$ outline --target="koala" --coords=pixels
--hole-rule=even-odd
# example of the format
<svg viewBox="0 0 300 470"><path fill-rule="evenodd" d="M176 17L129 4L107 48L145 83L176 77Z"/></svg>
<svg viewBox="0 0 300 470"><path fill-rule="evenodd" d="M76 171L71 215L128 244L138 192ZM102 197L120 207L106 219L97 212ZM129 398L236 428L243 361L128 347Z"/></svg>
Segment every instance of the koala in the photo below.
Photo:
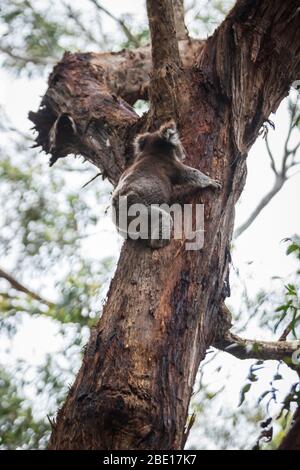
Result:
<svg viewBox="0 0 300 470"><path fill-rule="evenodd" d="M134 140L134 161L123 173L112 195L113 220L117 227L120 234L125 238L129 237L135 239L142 238L150 248L160 248L170 243L170 234L173 224L171 215L165 210L157 206L178 202L200 190L209 187L217 189L221 187L219 181L212 179L198 170L184 164L185 153L178 134L175 122L172 120L162 125L156 132L140 134ZM132 226L135 215L134 208L138 208L140 214L138 231L136 225ZM159 223L153 224L153 220Z"/></svg>

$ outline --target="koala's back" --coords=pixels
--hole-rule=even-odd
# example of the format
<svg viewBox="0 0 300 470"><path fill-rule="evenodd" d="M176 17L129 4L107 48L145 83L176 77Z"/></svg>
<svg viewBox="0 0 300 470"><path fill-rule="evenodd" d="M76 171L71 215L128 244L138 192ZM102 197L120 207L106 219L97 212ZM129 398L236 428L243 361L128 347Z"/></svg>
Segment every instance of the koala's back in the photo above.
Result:
<svg viewBox="0 0 300 470"><path fill-rule="evenodd" d="M152 159L143 159L132 164L123 174L113 194L113 202L115 202L118 197L130 195L133 203L142 203L147 205L154 204L161 204L170 201L172 188L170 179L164 167L156 157Z"/></svg>

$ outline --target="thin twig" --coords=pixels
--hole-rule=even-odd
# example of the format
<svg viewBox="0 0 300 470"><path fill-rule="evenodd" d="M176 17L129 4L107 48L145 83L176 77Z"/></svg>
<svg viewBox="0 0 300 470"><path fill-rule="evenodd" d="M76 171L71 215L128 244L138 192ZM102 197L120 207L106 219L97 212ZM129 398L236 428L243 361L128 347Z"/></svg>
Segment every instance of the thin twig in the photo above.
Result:
<svg viewBox="0 0 300 470"><path fill-rule="evenodd" d="M276 176L278 173L276 167L275 161L271 150L270 147L268 139L268 133L265 138L265 140L267 152L271 162L271 167Z"/></svg>
<svg viewBox="0 0 300 470"><path fill-rule="evenodd" d="M123 20L117 17L104 7L96 0L90 0L96 7L96 8L104 13L119 24L122 30L127 38L135 47L139 47L140 46L140 42L138 38L131 33L131 32Z"/></svg>
<svg viewBox="0 0 300 470"><path fill-rule="evenodd" d="M266 134L265 140L267 153L270 159L271 167L275 175L275 183L269 192L264 196L245 222L242 224L235 230L233 239L237 239L244 231L246 231L258 216L263 209L267 206L274 197L282 188L287 180L299 173L297 172L291 175L287 174L290 169L300 163L294 159L300 146L300 142L291 150L289 150L289 144L295 124L297 121L296 117L298 106L298 99L290 105L290 120L289 129L285 140L281 166L280 171L276 167L275 160Z"/></svg>
<svg viewBox="0 0 300 470"><path fill-rule="evenodd" d="M291 154L292 152L288 150L288 146L291 136L292 132L295 126L295 119L296 113L298 106L298 96L295 102L291 104L290 121L289 129L287 135L284 145L284 153L282 163L281 173L284 175L287 169L287 164L288 158Z"/></svg>
<svg viewBox="0 0 300 470"><path fill-rule="evenodd" d="M103 174L100 172L98 173L86 183L83 185L81 189L84 189L86 187L97 178Z"/></svg>
<svg viewBox="0 0 300 470"><path fill-rule="evenodd" d="M21 61L25 63L30 63L30 62L37 65L50 65L55 64L56 60L48 58L46 59L39 57L28 56L24 56L18 53L13 52L12 48L6 46L0 45L0 51L7 55L15 60Z"/></svg>
<svg viewBox="0 0 300 470"><path fill-rule="evenodd" d="M285 182L287 181L288 177L282 178L278 175L273 186L269 192L263 197L257 206L244 223L235 230L233 237L236 240L254 221L260 213L269 203L274 197L281 189Z"/></svg>
<svg viewBox="0 0 300 470"><path fill-rule="evenodd" d="M69 16L87 37L87 39L96 44L98 43L97 39L94 36L84 25L81 21L79 15L79 13L74 10L69 4L64 1L63 0L63 5L64 5L67 11L68 16Z"/></svg>
<svg viewBox="0 0 300 470"><path fill-rule="evenodd" d="M38 294L34 292L15 279L15 278L4 270L0 268L0 277L6 279L11 285L14 289L24 293L28 295L30 297L49 306L50 308L55 306L55 304L45 299Z"/></svg>

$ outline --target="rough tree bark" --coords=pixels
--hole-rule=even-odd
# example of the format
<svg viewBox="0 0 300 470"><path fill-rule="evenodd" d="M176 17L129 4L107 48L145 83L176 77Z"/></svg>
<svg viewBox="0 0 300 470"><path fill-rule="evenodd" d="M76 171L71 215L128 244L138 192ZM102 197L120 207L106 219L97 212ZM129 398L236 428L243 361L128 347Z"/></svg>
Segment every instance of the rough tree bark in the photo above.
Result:
<svg viewBox="0 0 300 470"><path fill-rule="evenodd" d="M293 420L292 426L287 434L284 438L279 447L279 450L300 450L300 407L298 407L294 415Z"/></svg>
<svg viewBox="0 0 300 470"><path fill-rule="evenodd" d="M300 76L300 38L298 2L294 0L240 0L214 34L204 42L183 41L178 52L172 0L147 0L147 6L152 43L152 69L150 87L147 76L150 66L150 48L110 54L67 54L55 68L49 80L49 87L39 112L29 114L38 132L37 144L52 155L52 162L70 153L80 153L93 162L114 185L131 156L131 140L140 129L156 129L166 118L176 117L188 158L187 163L224 182L220 193L207 189L192 202L205 204L205 244L201 251L186 251L183 244L177 240L161 250L152 250L130 241L124 244L114 278L111 283L101 319L92 332L84 357L82 366L53 427L49 448L57 449L180 449L186 437L185 430L189 403L198 366L208 348L228 323L223 317L221 305L228 294L229 246L232 235L235 204L243 188L246 175L246 155L264 122L288 92L290 83ZM140 119L131 106L137 99L150 96L150 112Z"/></svg>

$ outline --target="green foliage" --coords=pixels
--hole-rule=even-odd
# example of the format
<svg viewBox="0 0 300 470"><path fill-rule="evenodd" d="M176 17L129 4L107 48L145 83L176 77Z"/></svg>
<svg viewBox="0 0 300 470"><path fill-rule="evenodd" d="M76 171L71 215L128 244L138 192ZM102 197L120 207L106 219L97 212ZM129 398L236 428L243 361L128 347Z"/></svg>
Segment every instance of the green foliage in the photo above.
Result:
<svg viewBox="0 0 300 470"><path fill-rule="evenodd" d="M270 380L269 386L259 395L258 404L265 403L267 413L269 412L269 408L272 403L276 404L281 403L280 410L275 420L271 420L272 424L267 431L263 430L257 444L257 448L271 449L276 447L284 436L290 423L295 407L300 405L300 384L298 378L291 386L289 391L284 397L279 399L279 388L277 384L285 380L285 367L284 363L291 365L291 358L287 357L283 363L279 363L271 381ZM294 282L283 283L283 292L284 302L274 309L274 313L272 321L274 325L272 330L276 333L280 327L284 326L285 339L288 335L292 335L293 339L299 340L300 336L299 328L300 324L299 282L298 277L300 270L299 268L296 273L296 278ZM257 382L260 378L255 372L265 369L266 365L263 361L258 361L250 367L247 381L243 386L241 390L240 401L240 405L245 401L246 395L250 390L253 382ZM298 236L283 240L288 243L286 254L294 256L300 262L300 240ZM276 429L275 439L272 440L273 432L273 425ZM266 297L262 296L263 302L266 302ZM267 446L266 442L271 442Z"/></svg>
<svg viewBox="0 0 300 470"><path fill-rule="evenodd" d="M234 4L234 0L207 0L202 2L194 1L190 2L190 6L186 1L187 9L187 25L192 36L198 36L202 38L206 35L210 35L220 23L224 17L230 9Z"/></svg>
<svg viewBox="0 0 300 470"><path fill-rule="evenodd" d="M58 58L62 55L64 48L61 44L62 36L73 36L64 23L51 19L51 9L47 9L43 8L36 2L28 0L2 0L1 5L0 21L4 32L1 42L1 49L8 52L3 65L14 67L15 71L21 71L28 61L35 65L40 64L44 65L49 62L49 58Z"/></svg>
<svg viewBox="0 0 300 470"><path fill-rule="evenodd" d="M89 318L96 316L91 301L105 283L107 270L112 268L111 259L99 261L82 256L82 244L93 234L99 220L104 213L103 205L108 198L107 191L80 191L79 183L75 189L68 189L67 178L68 172L49 171L45 163L35 159L33 151L29 152L24 148L15 150L23 152L17 159L6 156L0 161L0 195L3 200L0 237L0 255L2 259L14 258L14 263L17 268L16 277L26 285L29 279L33 280L38 287L40 276L47 272L47 277L56 276L51 286L51 279L47 279L47 291L50 287L56 291L56 300L46 307L29 296L17 295L10 289L5 292L0 292L1 315L6 317L22 311L47 315L62 322L75 322L86 324Z"/></svg>
<svg viewBox="0 0 300 470"><path fill-rule="evenodd" d="M258 426L258 423L262 421L264 417L264 411L262 405L254 406L246 400L238 408L238 397L237 395L236 407L232 401L232 390L229 391L230 399L228 401L228 387L230 383L230 368L227 369L224 359L225 353L215 352L210 355L200 366L200 373L197 382L197 388L193 396L190 411L196 414L196 419L193 429L193 435L189 440L189 449L196 449L249 449L254 441ZM248 382L244 389L245 396L250 390L250 386Z"/></svg>
<svg viewBox="0 0 300 470"><path fill-rule="evenodd" d="M250 390L253 383L258 381L258 377L257 372L264 367L262 367L263 362L261 361L256 361L255 363L251 365L247 378L247 381L243 387L240 393L240 398L239 405L237 406L241 406L245 400L246 396L246 395Z"/></svg>
<svg viewBox="0 0 300 470"><path fill-rule="evenodd" d="M5 370L0 367L0 394L1 398L0 405L0 450L37 448L44 447L50 431L50 425L43 420L34 419L31 406L27 404L25 399L19 395L18 391L11 378Z"/></svg>
<svg viewBox="0 0 300 470"><path fill-rule="evenodd" d="M278 306L275 310L275 318L278 318L274 327L275 333L284 320L288 322L287 329L291 332L295 339L298 339L299 335L297 332L300 322L300 308L299 289L295 283L288 283L284 286L285 288L285 302ZM287 255L293 254L300 262L300 244L299 237L294 237L294 239L288 239L284 241L289 242L288 247L286 251ZM297 273L298 275L300 272L300 265Z"/></svg>
<svg viewBox="0 0 300 470"><path fill-rule="evenodd" d="M91 0L82 0L79 8L74 6L71 0L53 0L49 9L49 2L40 2L36 0L2 0L0 12L0 30L2 34L0 41L0 49L4 54L2 58L3 65L17 74L24 72L31 75L45 71L45 66L55 64L61 57L65 50L72 51L98 51L102 49L110 49L134 47L146 44L149 40L148 26L142 25L136 25L131 15L124 15L119 18L112 17L115 23L118 34L108 36L102 27L103 19L108 16L101 8L101 2L95 2Z"/></svg>
<svg viewBox="0 0 300 470"><path fill-rule="evenodd" d="M96 183L81 191L82 183L88 181L95 170L78 162L73 163L63 162L59 168L49 171L46 158L37 156L36 152L29 149L31 142L27 135L17 134L5 116L1 124L0 194L2 209L0 217L0 243L1 269L5 269L18 283L29 288L29 295L0 276L0 332L4 339L10 337L13 342L14 337L31 318L45 318L58 326L58 335L64 339L65 346L53 356L47 355L43 363L31 371L29 384L25 380L27 364L16 358L16 369L22 369L23 373L14 372L11 376L5 369L1 369L1 384L2 406L0 410L1 447L6 449L15 448L44 448L49 434L49 424L45 414L54 414L67 392L66 383L71 383L79 366L83 347L88 338L87 327L92 326L101 309L100 301L104 294L115 262L114 258L98 254L91 256L85 253L85 244L98 233L100 223L108 202L110 186L101 184L101 190ZM37 416L36 409L38 403L45 403ZM17 380L12 382L12 375Z"/></svg>
<svg viewBox="0 0 300 470"><path fill-rule="evenodd" d="M231 383L230 374L236 374L237 367L242 371L242 365L237 359L233 359L232 372L226 372L226 362L225 353L218 352L209 356L201 366L197 389L192 399L191 412L196 412L196 421L193 427L193 436L199 436L198 445L195 438L190 440L189 445L193 448L211 448L212 441L218 449L243 449L256 448L269 450L277 448L280 442L288 430L295 407L300 404L299 397L300 388L297 373L289 370L284 362L291 364L291 358L274 365L273 360L271 366L269 361L250 361L250 366L244 380L241 371L239 377L235 375L235 382L240 379L240 390L236 400L236 408L230 403L226 402L226 392ZM246 336L245 329L250 322L257 324L257 320L262 320L262 324L265 331L269 329L271 338L274 338L274 330L278 321L284 310L288 311L277 330L284 331L293 339L299 339L299 321L295 322L293 317L294 307L298 310L299 270L296 265L295 273L288 279L275 278L276 291L272 292L259 291L252 299L245 289L244 296L241 300L241 313L234 323L234 331L242 331L241 335ZM299 264L299 237L295 236L284 241L288 243L286 251L287 255L293 257ZM286 307L283 311L282 306Z"/></svg>

